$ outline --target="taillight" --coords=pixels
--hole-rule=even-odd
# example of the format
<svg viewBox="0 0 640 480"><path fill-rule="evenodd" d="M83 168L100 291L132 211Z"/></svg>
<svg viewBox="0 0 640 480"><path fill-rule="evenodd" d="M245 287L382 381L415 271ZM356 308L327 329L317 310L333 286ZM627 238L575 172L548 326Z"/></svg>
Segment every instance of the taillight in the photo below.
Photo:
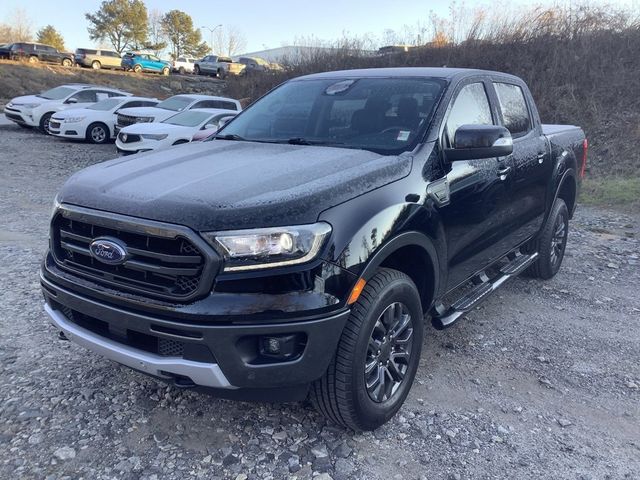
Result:
<svg viewBox="0 0 640 480"><path fill-rule="evenodd" d="M587 161L588 144L588 140L585 138L583 141L583 152L581 169L580 174L580 178L584 177L586 169Z"/></svg>

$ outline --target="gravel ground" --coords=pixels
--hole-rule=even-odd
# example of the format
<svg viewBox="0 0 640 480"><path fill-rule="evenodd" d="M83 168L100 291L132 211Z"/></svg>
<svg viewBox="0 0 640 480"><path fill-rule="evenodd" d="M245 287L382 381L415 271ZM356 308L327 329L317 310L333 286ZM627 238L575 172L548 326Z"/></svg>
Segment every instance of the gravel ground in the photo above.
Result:
<svg viewBox="0 0 640 480"><path fill-rule="evenodd" d="M96 146L64 142L12 126L0 125L0 275L3 287L0 292L0 478L171 479L193 478L446 479L640 479L640 322L639 215L580 208L572 226L565 265L551 282L515 279L456 326L440 333L429 327L417 380L404 407L395 418L374 433L354 434L328 424L307 405L279 405L232 402L169 387L96 356L68 342L58 341L43 312L37 273L46 242L48 218L53 197L65 178L78 169L114 156L114 145Z"/></svg>

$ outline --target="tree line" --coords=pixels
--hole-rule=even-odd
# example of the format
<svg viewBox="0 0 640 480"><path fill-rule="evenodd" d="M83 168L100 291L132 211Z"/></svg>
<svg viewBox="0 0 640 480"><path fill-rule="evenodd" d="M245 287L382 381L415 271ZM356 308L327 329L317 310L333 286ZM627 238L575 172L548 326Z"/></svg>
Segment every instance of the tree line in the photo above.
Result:
<svg viewBox="0 0 640 480"><path fill-rule="evenodd" d="M246 44L244 37L238 30L229 27L218 30L210 43L203 40L200 29L195 26L192 17L184 11L174 9L164 13L156 9L148 10L143 0L104 0L96 11L84 14L88 24L87 30L92 41L108 45L120 54L129 50L149 50L160 56L166 49L174 60L182 55L199 58L210 52L231 55L239 54ZM32 22L23 9L17 9L7 23L0 23L0 43L34 40ZM36 32L35 41L51 45L61 50L66 50L63 35L51 25L47 25Z"/></svg>

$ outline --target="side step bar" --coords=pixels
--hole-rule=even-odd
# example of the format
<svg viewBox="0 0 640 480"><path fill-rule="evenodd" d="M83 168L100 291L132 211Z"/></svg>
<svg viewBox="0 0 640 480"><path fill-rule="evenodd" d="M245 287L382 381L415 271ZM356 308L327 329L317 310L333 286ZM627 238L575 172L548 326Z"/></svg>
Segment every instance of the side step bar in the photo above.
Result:
<svg viewBox="0 0 640 480"><path fill-rule="evenodd" d="M485 273L481 273L473 279L476 284L474 288L467 292L448 307L441 303L436 305L433 310L432 321L433 326L437 329L443 329L450 326L463 315L471 310L508 280L518 275L537 260L538 252L528 255L516 255L512 257L510 262L502 267L499 274L490 280Z"/></svg>

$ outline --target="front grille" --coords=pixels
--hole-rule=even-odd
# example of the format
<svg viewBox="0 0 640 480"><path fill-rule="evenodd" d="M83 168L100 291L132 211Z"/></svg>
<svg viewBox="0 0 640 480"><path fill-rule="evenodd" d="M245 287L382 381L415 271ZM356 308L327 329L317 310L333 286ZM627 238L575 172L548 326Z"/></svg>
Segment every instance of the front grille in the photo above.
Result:
<svg viewBox="0 0 640 480"><path fill-rule="evenodd" d="M134 116L123 114L118 114L117 119L117 125L119 129L121 129L127 126L142 122L148 122L153 120L149 117L144 117Z"/></svg>
<svg viewBox="0 0 640 480"><path fill-rule="evenodd" d="M135 228L136 224L132 224L130 229L126 222L118 221L110 222L106 219L94 222L91 217L85 216L79 218L59 212L53 219L52 228L52 253L57 265L64 270L77 275L119 290L179 301L190 298L203 291L210 280L208 272L213 269L207 267L207 257L187 235L175 234L162 235L157 228ZM89 247L94 239L106 237L118 240L125 245L128 254L122 264L114 265L101 262L92 256Z"/></svg>
<svg viewBox="0 0 640 480"><path fill-rule="evenodd" d="M140 135L123 133L122 132L118 134L118 136L119 140L123 143L132 143L139 142L141 139Z"/></svg>
<svg viewBox="0 0 640 480"><path fill-rule="evenodd" d="M22 122L24 121L23 117L21 115L5 112L6 119L7 118L11 120Z"/></svg>

